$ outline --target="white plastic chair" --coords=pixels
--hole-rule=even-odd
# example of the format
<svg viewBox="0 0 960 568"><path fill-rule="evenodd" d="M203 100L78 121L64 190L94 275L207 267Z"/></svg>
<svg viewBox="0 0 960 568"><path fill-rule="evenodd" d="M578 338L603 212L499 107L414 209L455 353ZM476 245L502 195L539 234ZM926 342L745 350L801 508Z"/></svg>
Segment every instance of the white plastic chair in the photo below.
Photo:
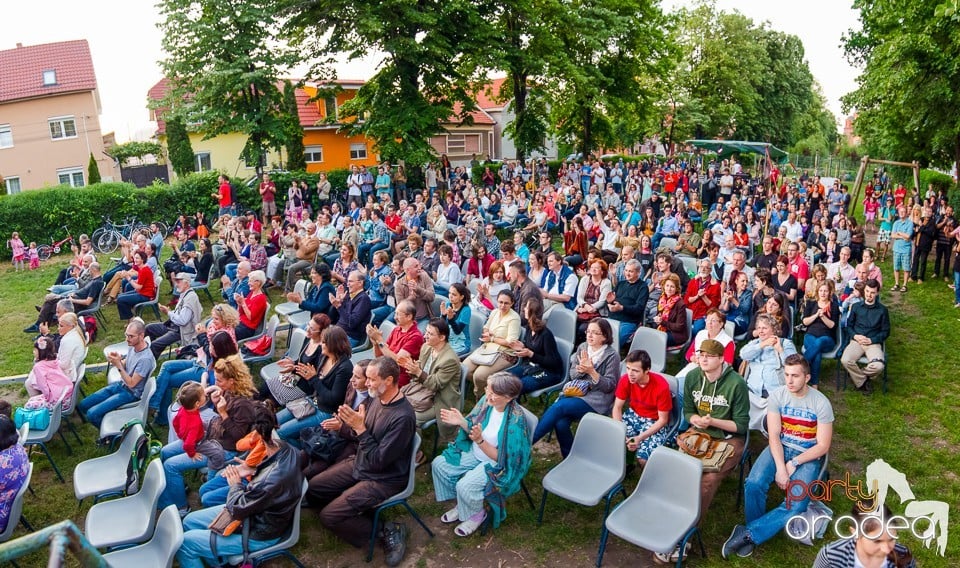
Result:
<svg viewBox="0 0 960 568"><path fill-rule="evenodd" d="M651 361L651 371L656 372L663 372L666 366L667 350L667 333L658 330L646 327L638 327L631 342L629 350L632 351L639 349L643 349L650 355Z"/></svg>
<svg viewBox="0 0 960 568"><path fill-rule="evenodd" d="M184 535L182 524L176 505L169 505L162 511L156 524L156 529L151 539L145 543L141 545L104 554L103 557L109 566L117 568L128 568L134 566L138 568L171 568L175 556L183 541Z"/></svg>
<svg viewBox="0 0 960 568"><path fill-rule="evenodd" d="M573 344L563 339L555 338L559 354L563 363L563 373L562 377L558 383L535 391L530 392L527 396L541 399L546 408L549 395L559 391L562 385L566 382L569 375L569 369L571 356L573 352Z"/></svg>
<svg viewBox="0 0 960 568"><path fill-rule="evenodd" d="M696 523L700 515L700 494L698 490L702 474L702 462L678 451L661 446L654 450L647 462L635 491L622 503L613 510L605 521L596 566L600 568L609 532L635 545L654 552L670 553L678 543L681 551L685 550L686 543L696 533L701 549L701 555L706 556ZM676 566L682 565L682 555ZM655 512L655 521L649 516Z"/></svg>
<svg viewBox="0 0 960 568"><path fill-rule="evenodd" d="M626 462L624 444L626 429L624 423L602 415L591 412L584 416L579 423L570 453L564 460L548 472L543 479L543 491L538 518L538 525L542 523L544 510L548 494L552 493L562 498L584 506L592 507L605 500L603 520L608 516L612 498L619 491L626 497L622 482L625 476Z"/></svg>
<svg viewBox="0 0 960 568"><path fill-rule="evenodd" d="M23 443L24 447L35 445L39 445L49 461L61 483L65 482L59 469L56 463L48 450L47 445L59 431L61 425L62 409L62 403L67 393L63 393L52 407L50 411L50 420L47 428L40 430L29 430ZM68 451L68 454L72 454L72 450L62 432L60 436Z"/></svg>
<svg viewBox="0 0 960 568"><path fill-rule="evenodd" d="M355 364L361 361L375 358L375 352L372 348L367 350L354 352L351 357L351 361ZM390 334L396 326L396 324L388 321L383 321L379 327L384 341L388 338Z"/></svg>
<svg viewBox="0 0 960 568"><path fill-rule="evenodd" d="M305 330L297 329L293 333L289 342L287 350L284 357L295 361L300 355L300 353L307 338ZM280 369L279 362L273 362L261 368L260 375L264 381L275 378L280 374Z"/></svg>
<svg viewBox="0 0 960 568"><path fill-rule="evenodd" d="M274 309L274 311L277 315L286 317L293 313L304 311L298 307L300 303L289 301L278 304ZM308 288L310 284L308 280L300 279L295 283L294 292L299 294L302 297L306 297Z"/></svg>
<svg viewBox="0 0 960 568"><path fill-rule="evenodd" d="M123 426L132 420L139 420L141 424L147 425L149 416L149 400L153 395L156 389L156 381L155 377L148 377L140 400L133 404L110 411L104 417L100 426L99 439L103 440L117 436L121 433Z"/></svg>
<svg viewBox="0 0 960 568"><path fill-rule="evenodd" d="M144 434L144 430L141 424L134 424L125 434L116 452L81 462L74 469L73 480L75 495L79 502L90 496L94 496L94 503L107 496L123 494L127 483L127 472L136 443Z"/></svg>
<svg viewBox="0 0 960 568"><path fill-rule="evenodd" d="M276 315L271 316L264 332L260 337L271 337L270 347L267 353L262 355L243 355L242 358L245 363L250 364L273 360L276 351L277 337L277 331L279 324L279 317ZM239 342L240 346L244 345L255 338L250 339Z"/></svg>
<svg viewBox="0 0 960 568"><path fill-rule="evenodd" d="M550 329L556 339L563 339L570 343L571 345L575 343L575 338L577 323L577 317L575 312L560 305L557 305L552 309L546 322L546 326Z"/></svg>
<svg viewBox="0 0 960 568"><path fill-rule="evenodd" d="M485 319L478 311L471 311L471 316L469 325L470 347L470 353L481 347L482 343L480 338L482 334Z"/></svg>
<svg viewBox="0 0 960 568"><path fill-rule="evenodd" d="M248 557L253 566L259 566L262 562L282 555L292 562L299 568L304 568L302 564L297 557L289 551L298 544L300 532L301 506L298 505L294 512L294 516L291 522L290 531L281 541L269 547L256 551L248 551ZM228 563L232 565L241 565L243 560L242 554L236 556L232 556L227 559ZM308 487L308 481L303 480L301 498L306 494Z"/></svg>
<svg viewBox="0 0 960 568"><path fill-rule="evenodd" d="M140 492L130 496L93 505L87 514L85 521L85 535L92 546L99 548L105 548L144 543L155 532L157 505L166 483L161 460L155 458L147 467Z"/></svg>

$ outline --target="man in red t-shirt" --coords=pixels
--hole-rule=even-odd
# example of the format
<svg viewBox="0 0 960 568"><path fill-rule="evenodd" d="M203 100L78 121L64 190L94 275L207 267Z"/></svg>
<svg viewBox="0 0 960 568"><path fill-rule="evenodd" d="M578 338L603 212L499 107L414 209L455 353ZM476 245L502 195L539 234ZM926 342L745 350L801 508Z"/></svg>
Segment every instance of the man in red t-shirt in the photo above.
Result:
<svg viewBox="0 0 960 568"><path fill-rule="evenodd" d="M218 216L221 216L232 213L232 200L230 183L227 177L221 174L218 177L219 188L217 193L211 193L211 197L218 200L219 209L218 212Z"/></svg>
<svg viewBox="0 0 960 568"><path fill-rule="evenodd" d="M271 179L269 173L264 173L262 182L260 183L259 190L262 200L262 210L263 220L262 225L265 226L269 225L270 217L277 214L275 199L276 189L275 183Z"/></svg>
<svg viewBox="0 0 960 568"><path fill-rule="evenodd" d="M652 452L667 441L666 432L673 404L673 400L668 383L663 376L650 372L651 362L649 354L644 350L633 350L625 358L627 373L621 377L615 391L615 398L612 414L614 420L623 421L626 427L626 445L628 450L635 452L638 464L644 465ZM624 406L627 399L629 404L625 411Z"/></svg>
<svg viewBox="0 0 960 568"><path fill-rule="evenodd" d="M898 207L904 203L907 191L902 183L899 183L894 191L895 206Z"/></svg>

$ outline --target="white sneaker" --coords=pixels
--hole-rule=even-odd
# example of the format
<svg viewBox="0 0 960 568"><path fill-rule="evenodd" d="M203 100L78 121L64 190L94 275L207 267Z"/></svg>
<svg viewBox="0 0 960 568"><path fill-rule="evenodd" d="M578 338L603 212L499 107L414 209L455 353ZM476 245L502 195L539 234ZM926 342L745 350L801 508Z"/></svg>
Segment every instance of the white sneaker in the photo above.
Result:
<svg viewBox="0 0 960 568"><path fill-rule="evenodd" d="M658 564L676 564L679 559L680 559L679 542L670 553L653 553L653 561ZM685 546L683 556L685 557L689 554L691 543L687 542Z"/></svg>

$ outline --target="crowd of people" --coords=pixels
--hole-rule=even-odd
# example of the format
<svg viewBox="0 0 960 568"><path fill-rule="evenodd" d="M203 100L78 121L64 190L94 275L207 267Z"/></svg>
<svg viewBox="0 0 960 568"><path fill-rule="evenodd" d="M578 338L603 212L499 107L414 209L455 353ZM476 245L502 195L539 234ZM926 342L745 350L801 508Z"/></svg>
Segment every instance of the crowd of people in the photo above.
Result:
<svg viewBox="0 0 960 568"><path fill-rule="evenodd" d="M831 445L834 417L829 400L818 391L823 357L835 357L858 389L868 395L883 373L890 318L879 298L883 280L874 250L866 245L864 229L879 219L878 240L893 239L896 292L903 292L911 269L918 284L925 277L924 226L954 231L952 213L942 200L899 195L896 222L886 231L882 211L861 226L850 212L850 196L841 182L825 189L816 176L752 178L737 162L605 162L564 163L554 176L543 162L486 167L479 187L459 168L430 166L423 191L406 187L387 164L369 184L358 170L348 178L347 206L330 201L330 184L322 177L316 193L297 181L290 186L284 215L278 215L275 184L266 175L260 187L262 214L229 215L222 187L214 196L223 210L213 225L181 215L168 261L154 231L123 242L122 261L102 275L83 238L73 263L37 308L37 367L27 384L49 405L67 388L56 369L74 379L88 342L73 311L104 296L116 302L129 350L109 355L108 386L83 398L77 409L96 426L108 411L141 398L147 378L156 376L157 390L148 403L157 425L171 424L171 441L160 452L167 483L159 504L179 507L187 533L178 557L185 567L213 559L208 524L224 507L236 518L251 518L250 549L268 547L280 539L307 484L304 506L315 510L325 528L356 547L364 546L373 528L372 509L407 486L410 468L432 458L412 449L417 430L434 419L446 449L431 464L436 500L457 502L440 518L464 538L487 522L499 525L533 458L531 445L554 433L563 457L571 452L575 423L591 412L625 423L625 447L641 469L657 447L679 443L667 436L672 414L680 416L679 438L697 435L724 449L725 459L704 471L700 488L701 520L725 478L740 464L749 431L759 423L770 439L746 481L746 518L723 546L723 556L745 556L780 532L807 501L766 511L766 495L774 482L783 490L790 479L815 480ZM245 359L255 355L243 341L262 335L271 291L306 317L304 341L258 386ZM686 359L675 389L653 362L654 346L632 338L643 326L661 332L668 350ZM407 532L403 523L388 523L379 531L388 566L404 557ZM166 276L173 300L159 307L164 321L147 325L132 312L135 305L155 300ZM558 391L531 432L520 397L547 388ZM206 468L198 511L189 507L183 474ZM222 295L206 316L196 292L219 275ZM889 547L832 547L830 554L855 554L862 565ZM232 554L242 545L238 535L218 538L220 554ZM888 188L873 182L867 200L884 199ZM655 559L668 562L687 552L678 548ZM476 403L469 412L460 405L471 390ZM919 206L920 223L910 221Z"/></svg>

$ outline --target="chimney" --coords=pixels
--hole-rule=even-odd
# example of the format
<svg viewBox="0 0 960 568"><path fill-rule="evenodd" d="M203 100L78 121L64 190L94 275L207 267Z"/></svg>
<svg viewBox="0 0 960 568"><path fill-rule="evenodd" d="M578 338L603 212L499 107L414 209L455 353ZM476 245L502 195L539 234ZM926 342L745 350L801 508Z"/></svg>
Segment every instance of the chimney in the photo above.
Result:
<svg viewBox="0 0 960 568"><path fill-rule="evenodd" d="M24 45L20 42L17 42L16 45L17 48L22 48L23 46Z"/></svg>

